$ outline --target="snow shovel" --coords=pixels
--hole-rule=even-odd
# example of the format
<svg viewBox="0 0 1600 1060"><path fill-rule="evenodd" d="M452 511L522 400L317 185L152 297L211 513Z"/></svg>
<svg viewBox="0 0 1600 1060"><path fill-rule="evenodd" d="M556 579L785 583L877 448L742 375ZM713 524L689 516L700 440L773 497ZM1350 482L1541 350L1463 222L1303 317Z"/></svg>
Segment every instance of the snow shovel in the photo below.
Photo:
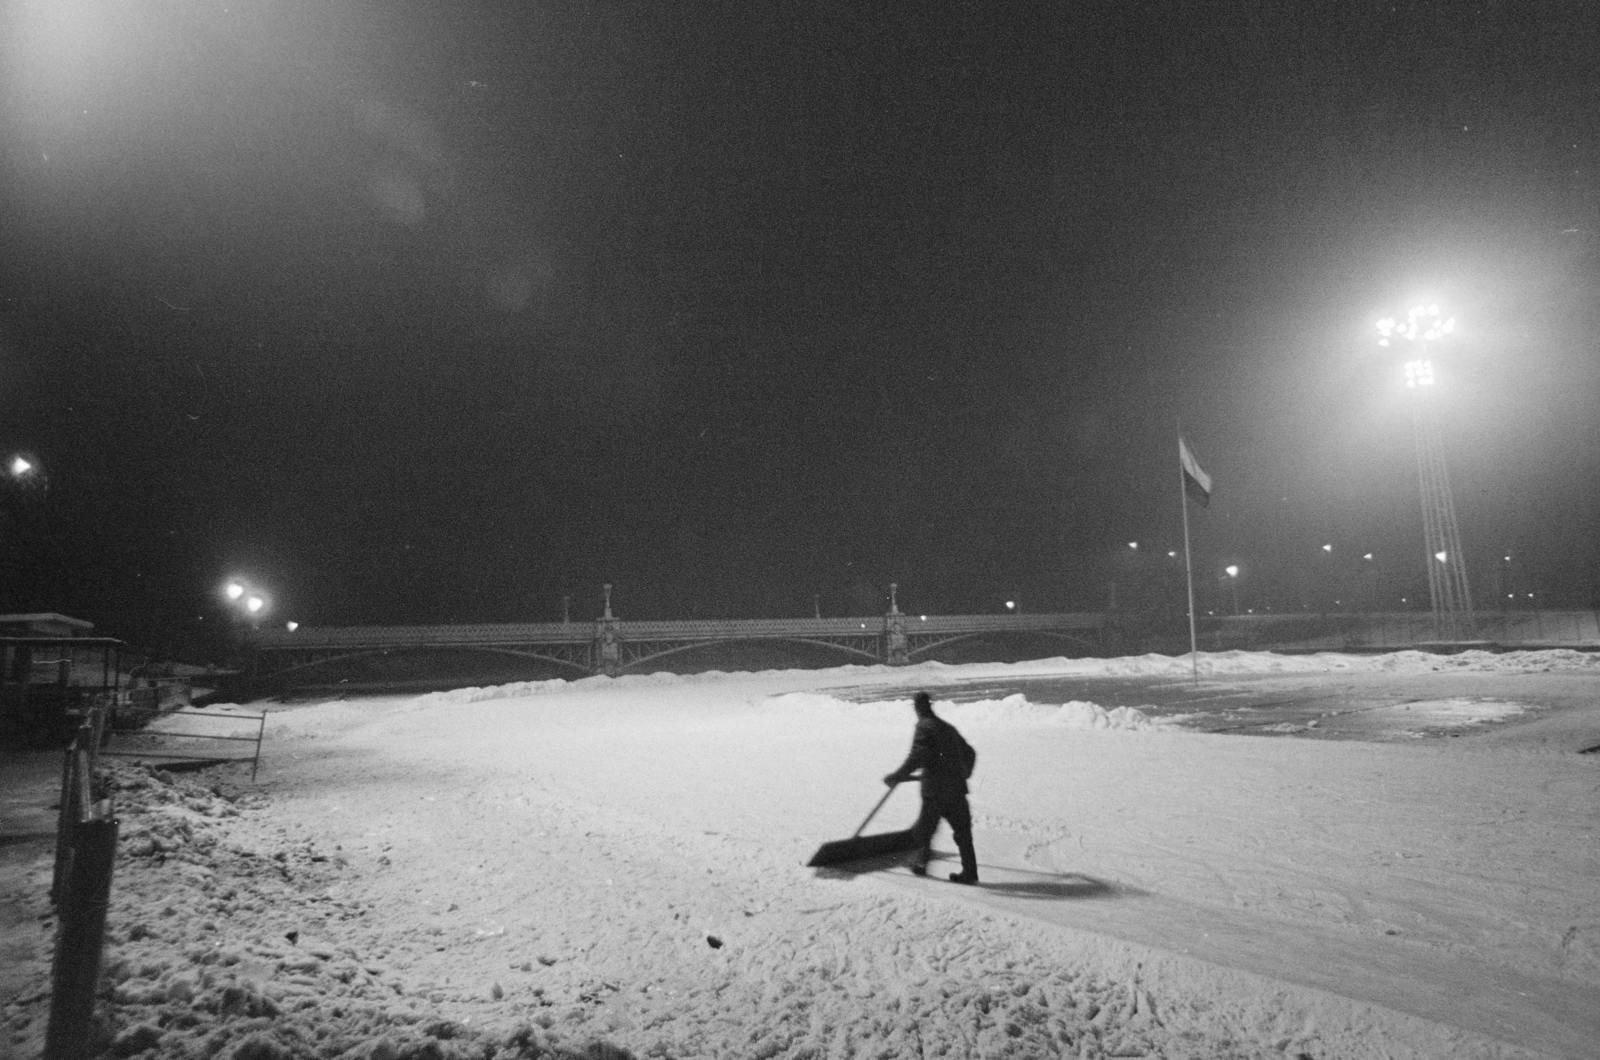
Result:
<svg viewBox="0 0 1600 1060"><path fill-rule="evenodd" d="M850 839L828 842L820 846L808 863L806 867L818 867L832 865L909 850L912 845L912 832L907 830L863 836L861 833L893 793L896 787L891 785Z"/></svg>

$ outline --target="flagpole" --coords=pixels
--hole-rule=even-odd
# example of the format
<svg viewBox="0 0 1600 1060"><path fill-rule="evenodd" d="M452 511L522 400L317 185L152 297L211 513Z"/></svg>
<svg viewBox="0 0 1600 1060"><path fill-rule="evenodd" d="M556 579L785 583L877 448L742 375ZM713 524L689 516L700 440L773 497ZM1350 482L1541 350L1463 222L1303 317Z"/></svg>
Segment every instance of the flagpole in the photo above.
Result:
<svg viewBox="0 0 1600 1060"><path fill-rule="evenodd" d="M1182 511L1189 625L1191 644L1191 658L1194 684L1198 687L1198 660L1195 603L1193 584L1187 493L1186 484L1184 480L1185 472L1180 452L1179 470L1180 506ZM1180 445L1182 447L1181 418L1177 422Z"/></svg>

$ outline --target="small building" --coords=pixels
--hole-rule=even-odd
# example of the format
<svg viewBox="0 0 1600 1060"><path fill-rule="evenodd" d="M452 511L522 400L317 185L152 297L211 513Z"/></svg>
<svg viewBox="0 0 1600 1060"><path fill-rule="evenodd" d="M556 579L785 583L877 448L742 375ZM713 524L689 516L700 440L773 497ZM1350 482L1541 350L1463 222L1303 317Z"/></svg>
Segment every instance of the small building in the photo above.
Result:
<svg viewBox="0 0 1600 1060"><path fill-rule="evenodd" d="M0 614L0 637L70 637L89 636L95 625L91 622L73 618L56 613L29 613L25 614Z"/></svg>

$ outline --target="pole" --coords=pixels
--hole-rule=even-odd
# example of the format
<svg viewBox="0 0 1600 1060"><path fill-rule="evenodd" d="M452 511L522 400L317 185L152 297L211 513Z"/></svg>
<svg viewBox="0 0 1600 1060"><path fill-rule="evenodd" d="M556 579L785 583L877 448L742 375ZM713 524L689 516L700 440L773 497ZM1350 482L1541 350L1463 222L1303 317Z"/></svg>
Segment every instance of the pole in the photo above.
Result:
<svg viewBox="0 0 1600 1060"><path fill-rule="evenodd" d="M92 1020L117 841L118 823L114 818L75 822L75 846L59 911L60 918L52 972L52 991L44 1053L45 1060L84 1060L91 1055Z"/></svg>
<svg viewBox="0 0 1600 1060"><path fill-rule="evenodd" d="M1186 579L1193 679L1198 687L1198 668L1197 631L1191 557L1187 491L1184 480L1184 469L1180 458L1179 465L1180 506L1182 510L1186 572ZM1178 433L1181 442L1181 419L1178 423Z"/></svg>

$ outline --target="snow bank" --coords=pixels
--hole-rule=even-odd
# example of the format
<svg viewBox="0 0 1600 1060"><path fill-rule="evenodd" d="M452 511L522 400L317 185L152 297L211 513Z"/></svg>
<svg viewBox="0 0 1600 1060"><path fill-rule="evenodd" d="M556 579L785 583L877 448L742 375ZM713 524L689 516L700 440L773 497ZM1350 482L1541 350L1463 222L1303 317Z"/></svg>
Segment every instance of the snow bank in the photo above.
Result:
<svg viewBox="0 0 1600 1060"><path fill-rule="evenodd" d="M515 682L497 686L469 687L426 694L413 701L419 706L468 703L581 691L601 692L659 687L713 684L735 677L820 684L871 677L893 677L897 682L920 683L936 687L987 675L1114 677L1189 677L1195 670L1190 655L1149 654L1111 658L1078 658L1056 657L1013 663L953 665L928 661L907 666L850 665L814 670L786 669L737 674L715 671L683 675L668 672ZM1355 655L1335 652L1289 655L1260 651L1200 652L1198 670L1203 677L1258 675L1305 675L1323 673L1372 673L1415 674L1452 671L1515 674L1564 670L1600 672L1600 654L1564 649L1497 653L1473 650L1447 656L1409 650L1377 655ZM1140 728L1130 724L1114 722L1086 727Z"/></svg>
<svg viewBox="0 0 1600 1060"><path fill-rule="evenodd" d="M1141 731L1166 726L1153 720L1138 709L1124 706L1108 710L1093 702L1075 701L1060 705L1032 703L1021 692L996 700L990 699L959 703L934 700L936 713L957 726L990 727L1050 726L1075 730L1106 729ZM911 699L903 699L857 703L839 699L823 693L796 692L770 697L761 704L764 708L783 711L794 716L822 716L859 721L889 720L902 725L910 719Z"/></svg>

